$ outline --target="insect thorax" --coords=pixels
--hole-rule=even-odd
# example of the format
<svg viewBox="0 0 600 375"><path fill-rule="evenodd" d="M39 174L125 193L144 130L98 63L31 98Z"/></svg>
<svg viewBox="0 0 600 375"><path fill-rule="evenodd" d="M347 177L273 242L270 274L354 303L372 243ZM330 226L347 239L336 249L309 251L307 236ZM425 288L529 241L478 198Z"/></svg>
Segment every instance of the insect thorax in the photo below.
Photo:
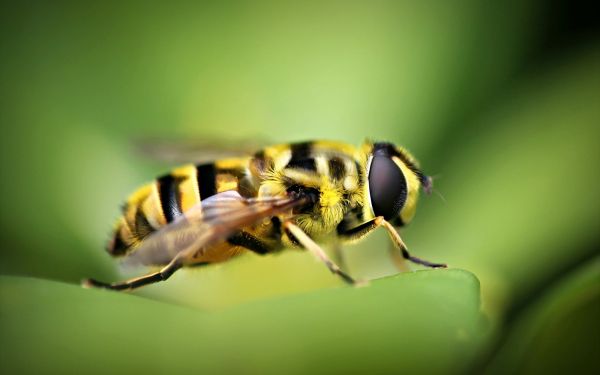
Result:
<svg viewBox="0 0 600 375"><path fill-rule="evenodd" d="M333 233L338 225L348 216L362 212L363 200L363 182L364 170L356 156L355 149L349 145L330 142L305 142L286 146L275 146L259 152L252 161L250 169L262 176L258 193L259 197L285 195L295 190L297 191L316 195L316 201L295 212L293 220L300 228L313 237L318 237Z"/></svg>

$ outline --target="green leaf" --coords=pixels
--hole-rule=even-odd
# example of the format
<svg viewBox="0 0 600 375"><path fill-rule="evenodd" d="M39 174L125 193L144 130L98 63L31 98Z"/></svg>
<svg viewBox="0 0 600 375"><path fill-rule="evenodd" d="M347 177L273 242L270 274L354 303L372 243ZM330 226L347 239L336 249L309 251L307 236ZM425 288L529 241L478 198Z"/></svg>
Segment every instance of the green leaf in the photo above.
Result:
<svg viewBox="0 0 600 375"><path fill-rule="evenodd" d="M295 373L326 372L359 372L366 373L397 372L460 373L472 359L485 335L487 325L480 312L479 283L473 274L460 270L433 270L401 274L397 276L373 281L368 286L359 288L343 287L241 305L213 312L205 312L121 293L99 290L88 290L75 286L46 280L0 276L1 372L37 372L126 373L133 371L150 373L171 372Z"/></svg>

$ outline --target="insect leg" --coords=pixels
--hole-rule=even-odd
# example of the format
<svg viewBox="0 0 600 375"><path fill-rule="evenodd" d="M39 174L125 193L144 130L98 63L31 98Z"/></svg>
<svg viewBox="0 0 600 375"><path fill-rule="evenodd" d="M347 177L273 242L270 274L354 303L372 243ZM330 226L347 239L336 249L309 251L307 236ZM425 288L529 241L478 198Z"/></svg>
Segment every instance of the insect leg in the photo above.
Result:
<svg viewBox="0 0 600 375"><path fill-rule="evenodd" d="M258 254L263 255L267 254L270 250L267 244L262 241L249 233L244 231L241 231L227 238L227 242L232 245L239 246L254 252Z"/></svg>
<svg viewBox="0 0 600 375"><path fill-rule="evenodd" d="M113 290L130 290L150 284L166 280L177 270L182 267L181 257L175 257L171 262L159 271L143 276L116 283L106 283L91 279L84 279L81 286L88 287L103 288Z"/></svg>
<svg viewBox="0 0 600 375"><path fill-rule="evenodd" d="M357 241L367 236L376 229L381 226L381 222L376 218L352 228L344 228L338 231L339 237L347 241ZM392 261L398 270L403 271L407 271L406 259L400 251L399 253L396 244L390 242L389 247L389 253Z"/></svg>
<svg viewBox="0 0 600 375"><path fill-rule="evenodd" d="M392 225L381 216L357 226L338 234L343 238L350 240L357 240L366 236L378 227L383 226L388 233L396 249L399 249L403 258L417 264L433 268L443 268L447 267L446 264L437 263L433 263L411 255L408 251L407 247L398 233Z"/></svg>
<svg viewBox="0 0 600 375"><path fill-rule="evenodd" d="M396 247L401 250L402 256L406 259L414 263L433 268L446 268L448 265L441 263L434 263L411 255L408 251L407 247L398 233L392 225L382 217L379 217L374 220L380 220L380 224L385 228L393 242Z"/></svg>
<svg viewBox="0 0 600 375"><path fill-rule="evenodd" d="M342 271L326 254L323 249L308 236L304 231L294 224L288 222L283 223L285 229L289 231L298 242L305 248L326 265L331 272L341 277L347 283L355 285L359 283L350 276Z"/></svg>
<svg viewBox="0 0 600 375"><path fill-rule="evenodd" d="M399 252L394 243L390 242L388 246L388 253L391 259L393 264L395 265L396 269L403 272L410 271L410 269L407 264L407 259L403 256L402 252Z"/></svg>

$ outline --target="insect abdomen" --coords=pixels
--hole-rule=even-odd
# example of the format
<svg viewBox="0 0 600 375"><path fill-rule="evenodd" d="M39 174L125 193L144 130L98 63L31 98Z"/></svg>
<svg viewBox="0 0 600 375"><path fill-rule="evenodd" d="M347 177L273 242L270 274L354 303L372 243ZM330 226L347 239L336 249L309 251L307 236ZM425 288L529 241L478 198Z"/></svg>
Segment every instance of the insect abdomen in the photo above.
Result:
<svg viewBox="0 0 600 375"><path fill-rule="evenodd" d="M113 236L107 247L107 251L114 256L125 255L150 234L176 219L189 209L205 199L219 192L230 190L239 190L240 182L244 177L247 163L246 159L235 159L200 165L189 165L174 170L170 173L157 179L152 183L144 186L132 194L123 206L122 215L117 222ZM252 194L254 190L242 184L246 194Z"/></svg>

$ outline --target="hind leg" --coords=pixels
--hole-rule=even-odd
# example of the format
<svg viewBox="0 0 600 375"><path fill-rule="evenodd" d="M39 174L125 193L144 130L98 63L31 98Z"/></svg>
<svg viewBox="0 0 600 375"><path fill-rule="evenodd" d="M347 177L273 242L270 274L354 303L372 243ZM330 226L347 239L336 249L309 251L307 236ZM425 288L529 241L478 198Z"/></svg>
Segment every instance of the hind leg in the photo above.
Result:
<svg viewBox="0 0 600 375"><path fill-rule="evenodd" d="M82 286L88 288L103 288L113 290L130 290L154 283L167 280L172 274L182 267L182 263L179 257L175 257L171 262L159 271L143 276L115 283L106 283L91 279L86 279L82 281Z"/></svg>

